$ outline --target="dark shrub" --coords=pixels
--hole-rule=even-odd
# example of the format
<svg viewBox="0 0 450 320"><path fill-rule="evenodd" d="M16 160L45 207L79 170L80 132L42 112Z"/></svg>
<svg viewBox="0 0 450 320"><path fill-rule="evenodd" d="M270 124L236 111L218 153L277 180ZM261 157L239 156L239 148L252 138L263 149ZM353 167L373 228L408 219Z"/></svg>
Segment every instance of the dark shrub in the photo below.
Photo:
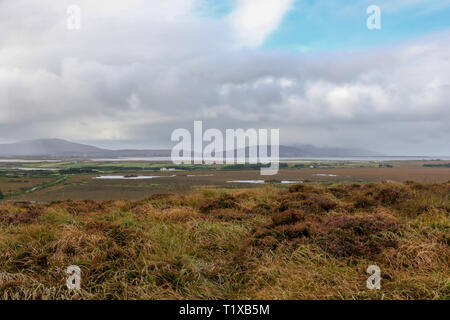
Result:
<svg viewBox="0 0 450 320"><path fill-rule="evenodd" d="M363 209L368 208L374 205L375 205L374 201L366 196L361 195L356 198L354 203L354 207L358 209Z"/></svg>
<svg viewBox="0 0 450 320"><path fill-rule="evenodd" d="M302 184L298 184L294 185L290 187L289 188L289 192L292 193L301 192L306 190L306 186Z"/></svg>
<svg viewBox="0 0 450 320"><path fill-rule="evenodd" d="M383 205L387 205L387 206L395 204L400 201L405 200L412 197L412 195L406 186L397 184L390 183L386 183L381 185L378 191L375 196L375 199Z"/></svg>
<svg viewBox="0 0 450 320"><path fill-rule="evenodd" d="M240 207L235 197L232 196L227 194L223 194L219 197L208 201L200 207L200 212L204 213L208 213L212 211L212 210L221 209L235 209Z"/></svg>
<svg viewBox="0 0 450 320"><path fill-rule="evenodd" d="M281 225L292 224L296 222L304 220L305 216L305 213L301 211L296 211L291 210L287 211L275 214L272 217L272 225L275 226Z"/></svg>
<svg viewBox="0 0 450 320"><path fill-rule="evenodd" d="M23 208L27 210L24 212L7 212L0 215L0 222L7 224L11 224L15 225L22 224L30 224L36 222L41 214L45 210L43 206L39 205L25 205Z"/></svg>
<svg viewBox="0 0 450 320"><path fill-rule="evenodd" d="M264 214L269 214L273 211L271 206L265 203L262 203L258 204L251 209L251 212L257 214L261 214L266 215Z"/></svg>
<svg viewBox="0 0 450 320"><path fill-rule="evenodd" d="M391 237L383 236L387 232L395 232L399 231L399 225L396 220L392 217L384 215L367 215L363 216L336 216L331 218L321 226L323 229L317 240L318 244L326 251L336 256L346 257L347 256L363 256L370 257L381 252L383 248L396 247L396 241Z"/></svg>

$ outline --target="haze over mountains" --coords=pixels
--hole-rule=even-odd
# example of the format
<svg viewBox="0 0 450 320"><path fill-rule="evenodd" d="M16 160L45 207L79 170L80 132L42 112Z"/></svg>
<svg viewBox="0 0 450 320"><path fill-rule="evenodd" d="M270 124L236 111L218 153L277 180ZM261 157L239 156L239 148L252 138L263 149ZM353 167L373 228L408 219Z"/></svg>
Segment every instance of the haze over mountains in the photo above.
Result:
<svg viewBox="0 0 450 320"><path fill-rule="evenodd" d="M120 157L170 157L171 149L148 150L138 150L132 149L114 150L104 149L89 145L70 142L62 139L37 139L39 140L26 141L8 144L0 144L0 157L40 156L43 157L77 157L102 158L107 157L111 158ZM317 147L309 145L300 145L296 146L280 146L280 157L334 157L357 156L380 156L377 153L365 150L353 148L329 148Z"/></svg>
<svg viewBox="0 0 450 320"><path fill-rule="evenodd" d="M75 143L60 139L37 139L39 140L26 141L8 144L0 144L0 156L4 157L19 156L37 156L60 157L157 157L159 156L164 157L170 155L170 150L110 150L84 144Z"/></svg>

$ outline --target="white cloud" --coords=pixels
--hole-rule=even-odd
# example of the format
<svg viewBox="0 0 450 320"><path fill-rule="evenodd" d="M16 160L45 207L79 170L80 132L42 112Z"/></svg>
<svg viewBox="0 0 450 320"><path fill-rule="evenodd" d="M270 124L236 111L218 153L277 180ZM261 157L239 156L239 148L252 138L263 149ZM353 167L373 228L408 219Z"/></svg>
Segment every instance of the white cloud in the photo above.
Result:
<svg viewBox="0 0 450 320"><path fill-rule="evenodd" d="M289 10L295 0L238 0L238 6L231 16L231 20L239 42L242 45L251 47L261 45L268 36L278 28L284 16Z"/></svg>
<svg viewBox="0 0 450 320"><path fill-rule="evenodd" d="M399 45L364 51L313 56L279 51L265 51L257 48L236 50L233 39L235 31L225 20L195 17L190 11L190 5L177 9L175 0L168 2L135 0L130 7L112 7L104 11L96 11L84 0L80 4L86 7L83 28L74 34L65 28L65 5L73 2L43 0L46 5L29 0L14 0L0 3L0 141L13 141L43 137L52 137L88 141L120 139L146 147L170 146L170 134L173 129L183 127L190 128L193 120L205 120L205 126L221 128L280 128L282 143L304 143L361 147L383 152L450 154L446 148L450 139L450 72L450 30L414 40ZM259 42L277 27L283 10L266 21L278 21L249 34L246 44ZM263 17L275 10L265 8L258 13ZM153 10L155 16L146 19L146 14ZM174 12L158 16L158 12L170 11ZM34 16L31 24L28 18L32 12Z"/></svg>

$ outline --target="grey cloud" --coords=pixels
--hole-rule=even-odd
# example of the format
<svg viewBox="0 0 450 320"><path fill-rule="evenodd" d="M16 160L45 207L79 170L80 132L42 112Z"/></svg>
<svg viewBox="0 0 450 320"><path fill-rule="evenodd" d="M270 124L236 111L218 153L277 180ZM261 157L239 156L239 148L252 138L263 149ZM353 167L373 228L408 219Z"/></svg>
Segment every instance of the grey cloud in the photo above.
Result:
<svg viewBox="0 0 450 320"><path fill-rule="evenodd" d="M179 127L191 128L193 120L204 120L206 127L229 128L281 128L282 143L304 143L334 146L362 147L388 153L405 154L449 154L450 87L450 32L443 32L392 46L363 51L322 54L312 54L254 49L239 49L234 45L232 31L225 19L213 19L196 16L189 10L179 12L183 18L152 14L154 18L146 18L151 11L147 2L135 1L135 11L125 11L116 0L106 12L96 11L83 1L87 15L80 31L70 32L65 27L65 9L70 1L45 1L38 4L28 0L4 1L0 5L0 76L0 141L13 141L41 137L57 137L80 141L98 142L112 146L116 140L118 147L131 146L161 147L170 145L170 132ZM160 13L165 11L155 3L153 10ZM168 3L168 12L176 7Z"/></svg>

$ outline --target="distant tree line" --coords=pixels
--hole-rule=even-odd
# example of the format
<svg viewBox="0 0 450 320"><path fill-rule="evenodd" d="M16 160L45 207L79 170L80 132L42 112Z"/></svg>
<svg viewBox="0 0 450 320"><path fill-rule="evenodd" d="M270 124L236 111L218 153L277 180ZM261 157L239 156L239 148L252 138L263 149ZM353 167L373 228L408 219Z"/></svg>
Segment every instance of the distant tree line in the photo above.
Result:
<svg viewBox="0 0 450 320"><path fill-rule="evenodd" d="M450 163L446 163L444 164L425 164L422 166L427 167L437 167L450 168Z"/></svg>
<svg viewBox="0 0 450 320"><path fill-rule="evenodd" d="M265 167L270 167L270 164L265 165L258 163L260 164L237 164L225 165L220 169L223 170L258 170ZM280 163L279 166L279 168L287 168L289 164L285 163Z"/></svg>

